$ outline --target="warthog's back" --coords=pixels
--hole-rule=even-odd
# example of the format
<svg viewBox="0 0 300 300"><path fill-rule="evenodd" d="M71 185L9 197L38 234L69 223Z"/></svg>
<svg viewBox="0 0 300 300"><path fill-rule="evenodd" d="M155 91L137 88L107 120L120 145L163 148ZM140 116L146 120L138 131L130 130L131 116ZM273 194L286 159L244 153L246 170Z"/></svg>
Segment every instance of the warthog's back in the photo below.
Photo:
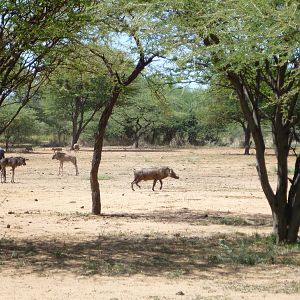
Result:
<svg viewBox="0 0 300 300"><path fill-rule="evenodd" d="M139 170L135 170L134 173L135 178L139 178L143 180L155 180L163 179L167 177L168 177L168 169L163 167L159 168L144 168Z"/></svg>

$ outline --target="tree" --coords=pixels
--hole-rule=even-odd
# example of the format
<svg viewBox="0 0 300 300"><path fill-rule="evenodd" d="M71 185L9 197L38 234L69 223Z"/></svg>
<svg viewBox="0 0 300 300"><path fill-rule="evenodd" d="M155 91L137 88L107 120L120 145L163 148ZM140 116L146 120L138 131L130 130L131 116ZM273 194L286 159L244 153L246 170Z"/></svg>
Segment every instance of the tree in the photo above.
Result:
<svg viewBox="0 0 300 300"><path fill-rule="evenodd" d="M206 94L207 102L205 106L206 108L204 117L208 123L212 123L217 124L217 126L225 127L232 123L237 124L242 127L244 135L244 155L250 155L251 139L251 133L249 125L247 121L243 115L236 95L232 89L224 88L220 86L217 86L213 83L212 83Z"/></svg>
<svg viewBox="0 0 300 300"><path fill-rule="evenodd" d="M102 51L90 44L90 50L96 57L101 58L107 70L107 74L111 81L111 89L100 118L95 136L94 149L90 176L90 180L92 195L92 210L93 214L101 214L100 189L98 179L98 172L101 160L104 135L107 124L113 109L119 98L124 92L153 61L160 54L164 54L162 46L164 35L157 29L169 30L163 20L155 16L156 12L159 7L154 1L131 1L119 0L113 5L108 1L104 1L99 4L95 21L95 28L94 32L99 33L98 37L94 37L93 41L101 41L103 47ZM165 25L160 27L161 22ZM118 40L120 44L116 42Z"/></svg>
<svg viewBox="0 0 300 300"><path fill-rule="evenodd" d="M38 129L42 124L38 122L34 112L32 109L26 108L16 117L8 128L4 131L3 136L4 138L6 151L8 151L10 146L14 145L17 142L27 142L29 137L37 133ZM7 106L0 111L0 125L5 124L7 120L15 110L15 105Z"/></svg>
<svg viewBox="0 0 300 300"><path fill-rule="evenodd" d="M70 50L67 46L76 39L80 30L87 20L87 9L91 1L77 0L64 1L60 0L53 1L49 0L37 1L22 1L2 0L0 6L0 109L7 104L16 100L15 94L22 90L22 93L16 102L15 109L7 120L0 129L0 134L4 132L21 110L35 94L42 83L47 80L50 73L55 69Z"/></svg>
<svg viewBox="0 0 300 300"><path fill-rule="evenodd" d="M216 2L192 1L184 1L175 9L179 17L178 22L185 30L189 30L189 36L195 46L190 45L194 55L210 60L210 68L215 74L224 76L234 89L237 95L243 114L249 125L256 148L257 169L262 188L272 212L273 222L273 232L277 241L296 242L300 221L300 157L297 157L294 175L289 189L288 182L288 162L289 148L291 141L291 130L295 121L295 108L299 99L299 60L300 56L299 47L300 34L299 27L299 1L268 1L256 0L235 2L229 1ZM271 125L277 161L277 185L274 191L270 183L265 160L265 141L262 129L262 116L268 119Z"/></svg>
<svg viewBox="0 0 300 300"><path fill-rule="evenodd" d="M56 124L61 120L66 123L71 123L71 132L67 130L68 134L72 136L71 147L73 149L74 144L78 142L80 136L85 129L95 116L101 109L107 96L109 88L109 82L101 72L101 65L94 56L91 62L91 56L83 53L79 53L74 50L72 54L52 75L48 84L42 87L41 93L42 93L43 104L47 118L50 122L57 120Z"/></svg>
<svg viewBox="0 0 300 300"><path fill-rule="evenodd" d="M158 103L158 99L153 94L150 87L147 84L147 82L141 80L135 84L133 91L124 97L124 99L116 109L112 116L115 122L119 123L123 128L124 133L129 139L133 140L133 147L138 148L140 144L140 140L142 136L146 137L145 136L150 133L153 129L158 127L162 122L164 111L163 113L162 103Z"/></svg>

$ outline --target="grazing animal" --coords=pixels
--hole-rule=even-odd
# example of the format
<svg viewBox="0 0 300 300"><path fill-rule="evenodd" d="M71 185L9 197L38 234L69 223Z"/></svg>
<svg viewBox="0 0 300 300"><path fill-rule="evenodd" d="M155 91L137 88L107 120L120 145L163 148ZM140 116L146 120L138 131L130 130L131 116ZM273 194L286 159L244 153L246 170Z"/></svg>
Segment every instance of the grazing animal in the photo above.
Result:
<svg viewBox="0 0 300 300"><path fill-rule="evenodd" d="M76 171L76 177L79 174L77 165L77 161L75 156L71 156L66 154L62 152L55 152L55 153L52 158L53 159L58 159L60 163L58 176L59 175L61 174L63 177L63 163L66 162L72 162L74 164Z"/></svg>
<svg viewBox="0 0 300 300"><path fill-rule="evenodd" d="M12 175L11 182L14 183L16 182L14 180L15 168L18 166L26 165L25 158L21 157L11 157L7 158L3 158L0 160L1 172L1 183L6 182L6 167L10 166L11 168L12 166Z"/></svg>
<svg viewBox="0 0 300 300"><path fill-rule="evenodd" d="M167 167L155 167L151 168L143 168L138 170L134 170L134 179L132 183L131 184L132 189L134 192L133 184L135 184L140 188L139 184L138 183L143 180L145 181L149 180L153 180L153 185L152 189L154 192L154 188L157 181L161 182L160 183L160 189L162 189L162 179L166 178L167 177L171 177L176 179L180 179L179 178L171 168Z"/></svg>

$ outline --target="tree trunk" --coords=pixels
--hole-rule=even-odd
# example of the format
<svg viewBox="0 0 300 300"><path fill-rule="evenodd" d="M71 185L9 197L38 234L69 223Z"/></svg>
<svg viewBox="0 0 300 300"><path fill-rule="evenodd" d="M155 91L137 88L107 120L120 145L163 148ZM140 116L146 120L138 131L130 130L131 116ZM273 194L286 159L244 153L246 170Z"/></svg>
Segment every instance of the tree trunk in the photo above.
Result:
<svg viewBox="0 0 300 300"><path fill-rule="evenodd" d="M134 141L134 148L137 149L139 148L139 136L135 136Z"/></svg>
<svg viewBox="0 0 300 300"><path fill-rule="evenodd" d="M6 138L5 141L5 151L8 152L9 148L9 138Z"/></svg>
<svg viewBox="0 0 300 300"><path fill-rule="evenodd" d="M244 155L250 155L250 151L251 143L250 141L251 137L251 133L250 128L248 123L247 125L243 127L244 131Z"/></svg>
<svg viewBox="0 0 300 300"><path fill-rule="evenodd" d="M92 164L90 175L90 180L92 196L92 213L96 215L101 215L101 205L100 192L100 188L98 180L98 172L101 160L102 153L103 143L105 132L106 127L110 116L111 116L113 108L120 94L120 88L117 84L114 88L111 96L107 103L99 121L97 131L95 138L93 155Z"/></svg>
<svg viewBox="0 0 300 300"><path fill-rule="evenodd" d="M290 242L296 242L298 234L300 223L300 157L298 154L295 164L295 169L293 178L291 181L291 186L290 188L286 213L288 221L288 230L287 241Z"/></svg>

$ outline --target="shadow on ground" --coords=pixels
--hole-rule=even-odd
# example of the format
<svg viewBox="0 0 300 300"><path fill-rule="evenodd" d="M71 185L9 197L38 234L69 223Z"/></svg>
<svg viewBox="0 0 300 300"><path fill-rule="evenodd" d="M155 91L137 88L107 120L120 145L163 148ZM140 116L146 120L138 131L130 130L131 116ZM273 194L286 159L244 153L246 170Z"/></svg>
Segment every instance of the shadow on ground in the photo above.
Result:
<svg viewBox="0 0 300 300"><path fill-rule="evenodd" d="M0 269L5 270L6 268L22 270L22 273L33 272L41 273L53 270L62 270L85 275L94 274L98 274L112 276L123 275L144 274L150 276L166 275L170 277L191 274L212 268L215 264L210 264L211 248L217 246L219 242L219 238L208 239L194 238L187 238L177 235L171 238L165 237L156 237L148 235L140 237L112 236L100 236L94 240L88 240L77 242L65 242L62 240L18 240L4 239L0 240Z"/></svg>
<svg viewBox="0 0 300 300"><path fill-rule="evenodd" d="M204 225L217 224L237 226L272 226L272 220L270 215L260 214L251 214L237 215L230 212L200 211L195 211L185 208L177 210L163 210L155 211L148 213L130 213L108 214L102 214L101 216L104 218L130 219L145 220L158 222L179 223L185 222L194 225Z"/></svg>
<svg viewBox="0 0 300 300"><path fill-rule="evenodd" d="M271 264L293 263L299 265L300 244L294 250L282 248L278 250L272 238L256 235L248 236L237 233L233 235L218 234L210 237L188 237L178 234L171 236L155 234L145 234L140 236L120 234L116 235L104 236L99 235L98 238L76 241L76 236L69 236L68 241L62 236L54 240L26 240L0 239L0 272L6 270L16 270L16 274L36 273L41 275L57 271L70 272L79 275L87 275L98 274L108 276L127 276L137 274L141 274L149 276L164 276L172 278L183 276L194 276L199 274L203 277L213 274L225 274L236 273L242 265ZM289 255L284 256L284 250ZM221 268L226 264L227 268Z"/></svg>

